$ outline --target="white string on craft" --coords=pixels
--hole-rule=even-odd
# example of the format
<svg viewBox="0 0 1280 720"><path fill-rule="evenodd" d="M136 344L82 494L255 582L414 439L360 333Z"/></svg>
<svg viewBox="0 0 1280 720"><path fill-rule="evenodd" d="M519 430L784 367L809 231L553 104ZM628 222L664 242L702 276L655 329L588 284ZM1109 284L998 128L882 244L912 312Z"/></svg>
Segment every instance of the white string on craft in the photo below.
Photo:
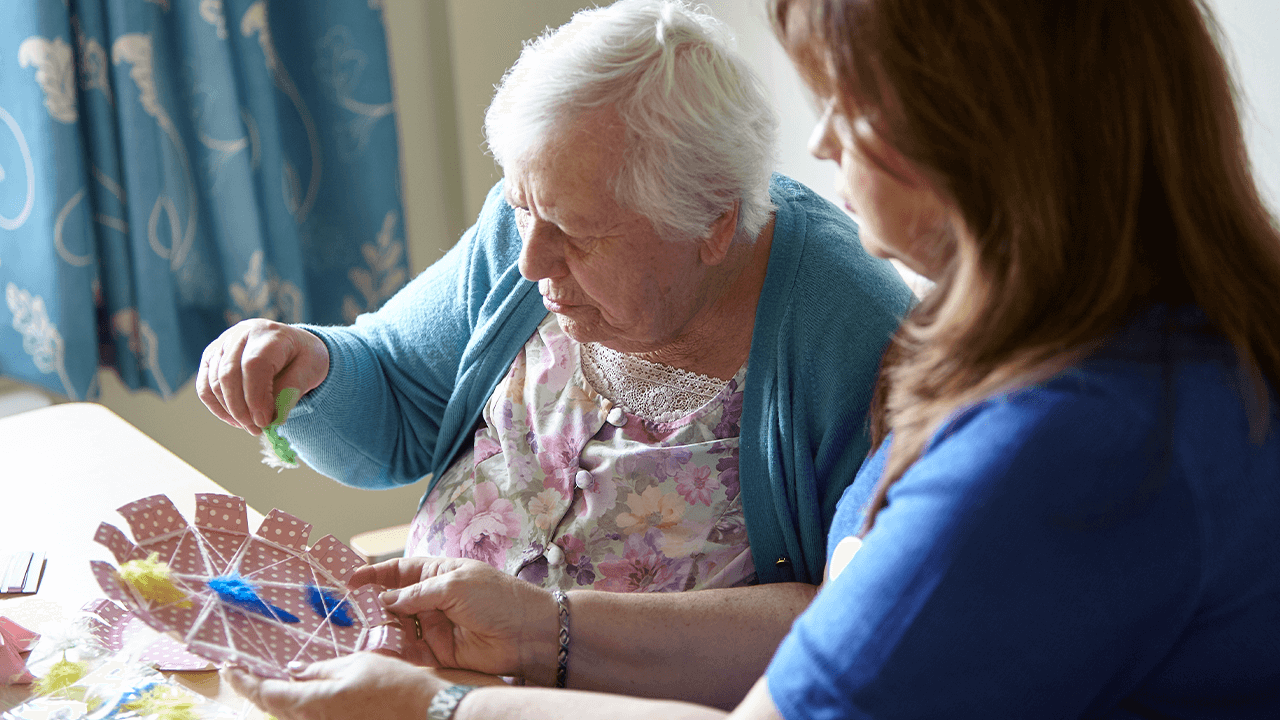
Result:
<svg viewBox="0 0 1280 720"><path fill-rule="evenodd" d="M177 635L191 652L213 660L253 661L258 671L284 676L288 662L336 657L363 649L400 649L404 636L399 624L376 602L377 586L349 589L343 580L361 561L348 547L329 536L307 547L310 525L277 510L267 515L255 535L240 528L244 511L243 500L232 496L202 495L197 497L199 525L187 524L163 495L145 498L120 509L132 525L138 544L134 545L117 529L104 523L99 529L98 540L113 550L119 562L155 552L163 555L172 577L182 585L186 601L196 600L197 609L181 609L180 601L153 602L115 581L114 572L107 563L95 563L94 570L104 590L154 627ZM246 606L237 598L227 599L211 582L219 579L247 584L233 586L253 599ZM297 610L296 622L280 621L293 610ZM284 539L282 543L269 538L273 534ZM229 526L215 525L218 517Z"/></svg>
<svg viewBox="0 0 1280 720"><path fill-rule="evenodd" d="M224 626L224 630L229 640L233 637L227 612L241 612L228 609L227 604L218 597L215 601L216 593L208 588L207 581L217 576L197 575L185 575L181 573L174 574L188 584L192 579L204 583L206 589L197 591L203 598L214 601L207 603L196 624L185 634L184 641L191 642L199 631L203 620L212 612L219 614ZM258 541L288 556L297 557L290 555L290 549L257 536L247 535L245 540L232 558L223 563L228 569L226 573L234 572L247 579L268 571L285 563L289 557L284 558L246 574L241 573L240 563L245 555L252 541ZM336 654L354 651L355 647L342 647L327 616L309 633L303 633L292 627L287 623L276 621L280 629L288 633L302 637L303 641L299 642L300 650L289 659L296 660L301 659L302 652L312 641L317 639L322 629L329 629L330 648ZM290 583L270 581L262 581L254 584L259 587L271 587L306 592L307 583ZM206 557L206 567L215 567L212 563L207 562L207 551L217 552L216 548L206 547L207 541L188 527L185 534L194 535L197 546ZM348 606L357 608L361 621L365 619L362 612L350 599L350 590L344 588L344 596L341 601L347 602ZM326 572L325 584L334 587L343 587L343 583ZM269 646L269 641L262 636L255 624L251 625L263 646ZM362 629L356 644L356 648L367 634L367 629ZM312 566L308 569L314 574L318 568ZM262 615L268 621L272 619ZM320 582L313 582L315 586Z"/></svg>

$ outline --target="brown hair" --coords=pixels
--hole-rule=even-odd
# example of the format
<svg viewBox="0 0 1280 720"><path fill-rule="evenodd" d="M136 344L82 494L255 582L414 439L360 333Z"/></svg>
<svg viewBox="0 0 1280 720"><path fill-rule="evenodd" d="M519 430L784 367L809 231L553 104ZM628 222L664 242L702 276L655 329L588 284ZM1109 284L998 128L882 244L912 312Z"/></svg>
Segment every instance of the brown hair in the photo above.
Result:
<svg viewBox="0 0 1280 720"><path fill-rule="evenodd" d="M963 220L954 254L933 292L909 315L883 362L872 418L872 440L877 447L893 431L889 458L865 528L869 530L890 486L919 457L927 440L952 411L1001 390L1042 379L1077 360L1135 313L1154 303L1195 303L1235 348L1250 386L1245 391L1255 441L1265 435L1270 411L1266 381L1280 388L1280 232L1262 202L1249 167L1230 71L1217 44L1218 27L1201 0L1133 4L1106 0L1037 1L1017 0L772 0L775 31L815 92L832 97L849 117L867 117L878 136L912 162Z"/></svg>

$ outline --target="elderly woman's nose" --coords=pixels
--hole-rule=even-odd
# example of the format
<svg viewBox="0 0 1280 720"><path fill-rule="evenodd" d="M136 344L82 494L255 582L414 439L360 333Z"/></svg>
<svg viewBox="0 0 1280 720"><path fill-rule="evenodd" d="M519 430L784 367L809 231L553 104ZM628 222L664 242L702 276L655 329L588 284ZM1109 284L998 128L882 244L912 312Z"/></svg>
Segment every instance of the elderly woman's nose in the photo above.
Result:
<svg viewBox="0 0 1280 720"><path fill-rule="evenodd" d="M535 281L548 277L556 277L564 273L563 250L563 239L558 237L557 228L551 223L538 219L532 219L526 227L519 259L519 268L522 276L531 281Z"/></svg>

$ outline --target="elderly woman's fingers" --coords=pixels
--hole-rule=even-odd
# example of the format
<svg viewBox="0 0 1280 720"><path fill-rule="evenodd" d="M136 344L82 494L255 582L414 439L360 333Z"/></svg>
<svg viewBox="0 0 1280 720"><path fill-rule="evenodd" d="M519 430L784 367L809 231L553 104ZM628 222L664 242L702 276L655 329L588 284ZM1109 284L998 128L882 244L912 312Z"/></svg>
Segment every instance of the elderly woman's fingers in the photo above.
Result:
<svg viewBox="0 0 1280 720"><path fill-rule="evenodd" d="M418 580L383 593L380 598L389 609L400 614L409 615L439 610L443 612L454 622L469 628L475 623L477 627L513 625L508 619L517 616L520 603L537 602L538 597L548 595L545 590L511 576L483 562L466 559L416 558L420 563L417 567ZM403 564L399 570L403 573L406 568Z"/></svg>
<svg viewBox="0 0 1280 720"><path fill-rule="evenodd" d="M452 570L429 576L414 584L383 594L388 609L398 614L417 617L422 628L422 636L432 653L448 666L501 675L512 675L521 672L522 643L553 638L557 629L556 604L545 589L506 574L482 562L474 561L463 563L455 561L457 565Z"/></svg>
<svg viewBox="0 0 1280 720"><path fill-rule="evenodd" d="M402 649L401 657L410 663L421 666L450 668L458 666L453 635L456 627L442 612L433 611L407 616L399 616L406 639Z"/></svg>
<svg viewBox="0 0 1280 720"><path fill-rule="evenodd" d="M240 366L243 379L243 396L255 425L264 427L274 421L276 413L275 395L285 388L296 388L304 395L319 385L328 374L329 360L327 347L319 337L305 330L273 321L260 320L255 323L247 335L240 359Z"/></svg>
<svg viewBox="0 0 1280 720"><path fill-rule="evenodd" d="M476 561L468 562L452 559L428 558L414 558L420 562L416 566L400 567L401 572L417 570L417 578L412 580L409 574L400 575L401 582L390 584L384 583L389 589L379 597L390 610L406 614L411 614L450 607L473 590L482 590L485 585L492 585L495 581L501 583L500 579L487 577L486 569L492 570L505 578L505 574L486 564Z"/></svg>
<svg viewBox="0 0 1280 720"><path fill-rule="evenodd" d="M238 340L243 335L239 324L225 331L205 349L202 358L197 391L205 405L218 417L234 427L241 429L247 429L237 416L233 403L234 398L229 398L228 391L232 384L237 385L236 393L239 394L238 382L228 377L228 367L234 365L232 356ZM238 374L238 366L234 370Z"/></svg>
<svg viewBox="0 0 1280 720"><path fill-rule="evenodd" d="M321 339L308 331L265 319L251 319L240 322L226 331L205 349L197 377L197 393L209 410L223 421L256 435L276 418L275 394L283 388L292 387L305 394L323 382L329 371L328 350Z"/></svg>
<svg viewBox="0 0 1280 720"><path fill-rule="evenodd" d="M215 373L211 370L211 365L221 356L221 344L219 339L207 346L203 353L196 380L196 386L198 397L211 413L227 424L238 427L233 417L224 408L217 390L218 379Z"/></svg>
<svg viewBox="0 0 1280 720"><path fill-rule="evenodd" d="M519 669L520 639L528 636L527 624L547 625L553 635L556 626L554 602L546 590L510 576L482 562L470 559L416 557L399 559L360 568L347 581L353 587L374 583L390 588L379 597L390 611L401 616L406 635L411 639L412 655L406 657L413 663L466 669L499 675L510 675ZM540 612L547 616L531 620L531 616Z"/></svg>
<svg viewBox="0 0 1280 720"><path fill-rule="evenodd" d="M280 347L285 342L267 328L257 329L246 334L238 359L241 399L244 404L246 414L254 427L264 428L275 420L275 409L276 375L291 359L290 349ZM286 385L279 385L281 390Z"/></svg>
<svg viewBox="0 0 1280 720"><path fill-rule="evenodd" d="M220 337L217 346L211 355L209 365L210 386L218 404L224 414L230 418L230 424L239 429L245 429L235 417L229 406L225 396L226 390L226 379L224 375L224 357L227 352L228 344L233 338L229 330Z"/></svg>
<svg viewBox="0 0 1280 720"><path fill-rule="evenodd" d="M399 558L361 567L356 570L348 579L348 586L353 588L372 583L388 588L398 588L418 581L421 577L421 567L428 558L416 557L410 558Z"/></svg>
<svg viewBox="0 0 1280 720"><path fill-rule="evenodd" d="M448 584L437 582L429 582L435 578L429 576L421 581L396 589L391 589L381 594L380 598L389 610L405 615L411 615L440 609L453 605L455 600L454 595L460 592L466 593L456 584Z"/></svg>
<svg viewBox="0 0 1280 720"><path fill-rule="evenodd" d="M210 369L217 373L219 393L223 406L242 428L252 432L257 430L244 398L243 389L243 371L241 365L241 358L248 335L238 325L232 329L232 334L225 343L216 367Z"/></svg>
<svg viewBox="0 0 1280 720"><path fill-rule="evenodd" d="M480 561L465 559L426 557L396 558L395 559L357 569L348 580L348 585L353 588L372 583L380 584L392 591L390 598L395 596L395 590L413 585L418 582L476 564L488 566Z"/></svg>

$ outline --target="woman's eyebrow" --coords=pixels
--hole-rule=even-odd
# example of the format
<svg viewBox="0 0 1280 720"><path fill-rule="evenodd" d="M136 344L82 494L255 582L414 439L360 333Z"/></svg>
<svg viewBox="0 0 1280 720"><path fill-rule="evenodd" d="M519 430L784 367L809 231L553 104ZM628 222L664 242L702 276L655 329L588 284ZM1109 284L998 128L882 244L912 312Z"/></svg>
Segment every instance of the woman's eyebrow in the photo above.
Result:
<svg viewBox="0 0 1280 720"><path fill-rule="evenodd" d="M610 218L600 219L586 217L554 205L540 207L536 214L544 220L553 223L569 236L582 238L603 236L611 233L626 224L625 222L611 222ZM532 208L526 207L522 194L515 190L509 182L503 190L504 199L511 207L525 209L532 212Z"/></svg>
<svg viewBox="0 0 1280 720"><path fill-rule="evenodd" d="M564 216L553 220L565 233L573 237L588 238L604 237L613 233L618 229L626 225L626 221L617 221L613 218L608 217L600 218L587 217L567 212Z"/></svg>

